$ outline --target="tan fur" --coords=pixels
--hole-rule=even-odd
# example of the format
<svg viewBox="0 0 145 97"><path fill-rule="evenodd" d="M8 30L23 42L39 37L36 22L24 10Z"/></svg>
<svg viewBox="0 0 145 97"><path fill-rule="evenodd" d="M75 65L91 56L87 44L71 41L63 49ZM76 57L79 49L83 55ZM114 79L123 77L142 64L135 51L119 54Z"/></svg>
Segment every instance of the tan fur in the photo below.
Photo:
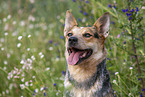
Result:
<svg viewBox="0 0 145 97"><path fill-rule="evenodd" d="M64 35L66 39L66 43L65 45L66 47L65 56L67 60L69 56L68 50L69 44L68 42L69 36L67 36L68 33L72 33L73 35L74 38L75 36L78 40L78 44L74 47L80 49L86 49L91 48L93 51L92 55L88 58L83 61L78 65L73 65L67 64L68 70L71 76L74 80L78 82L82 82L88 79L89 79L96 73L97 69L97 65L103 61L107 56L107 51L105 47L104 46L104 42L109 33L106 32L109 30L109 17L108 13L106 13L97 20L92 27L77 27L77 23L75 19L72 14L68 11L67 11L65 24ZM93 86L88 90L83 89L79 89L75 88L69 80L68 75L66 75L64 84L65 88L71 90L71 94L72 92L75 96L73 97L89 97L98 90L99 91L102 87L102 82L101 80L97 80ZM87 38L82 35L86 33L88 33L92 35L91 37ZM113 95L112 93L108 93L105 97L113 97ZM94 36L95 33L98 33L99 37L99 39ZM104 22L103 19L106 19ZM97 95L94 97L98 97ZM102 27L103 25L103 29Z"/></svg>

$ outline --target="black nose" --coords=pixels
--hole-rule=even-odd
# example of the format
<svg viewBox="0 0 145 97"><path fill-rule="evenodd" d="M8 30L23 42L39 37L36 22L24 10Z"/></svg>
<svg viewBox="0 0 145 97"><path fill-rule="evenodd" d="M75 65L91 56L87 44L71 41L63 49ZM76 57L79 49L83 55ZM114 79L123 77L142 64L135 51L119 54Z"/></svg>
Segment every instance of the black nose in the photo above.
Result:
<svg viewBox="0 0 145 97"><path fill-rule="evenodd" d="M70 37L68 40L69 44L71 45L75 45L78 41L79 40L75 37Z"/></svg>

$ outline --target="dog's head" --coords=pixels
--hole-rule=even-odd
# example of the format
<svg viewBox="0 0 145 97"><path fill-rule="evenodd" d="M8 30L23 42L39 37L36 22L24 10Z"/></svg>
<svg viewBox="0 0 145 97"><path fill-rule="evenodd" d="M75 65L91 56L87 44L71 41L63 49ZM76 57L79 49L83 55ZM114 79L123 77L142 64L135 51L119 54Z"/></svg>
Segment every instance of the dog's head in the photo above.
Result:
<svg viewBox="0 0 145 97"><path fill-rule="evenodd" d="M77 23L74 17L69 10L68 12L67 10L66 15L65 22L64 35L66 39L66 50L65 54L67 61L68 64L71 65L77 65L81 63L85 60L86 60L90 57L94 57L94 55L101 54L99 53L103 52L104 46L104 42L109 33L110 17L108 12L104 13L100 18L99 17L92 27L79 27L78 28ZM100 56L101 58L101 55L97 55Z"/></svg>

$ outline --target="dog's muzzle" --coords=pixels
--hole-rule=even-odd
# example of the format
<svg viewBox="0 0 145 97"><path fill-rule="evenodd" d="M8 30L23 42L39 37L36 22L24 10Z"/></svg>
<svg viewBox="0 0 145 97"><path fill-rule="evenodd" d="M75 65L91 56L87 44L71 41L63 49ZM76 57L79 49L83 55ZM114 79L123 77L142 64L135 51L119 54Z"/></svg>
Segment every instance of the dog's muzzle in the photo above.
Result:
<svg viewBox="0 0 145 97"><path fill-rule="evenodd" d="M75 46L78 42L78 38L74 37L70 37L68 40L69 46Z"/></svg>

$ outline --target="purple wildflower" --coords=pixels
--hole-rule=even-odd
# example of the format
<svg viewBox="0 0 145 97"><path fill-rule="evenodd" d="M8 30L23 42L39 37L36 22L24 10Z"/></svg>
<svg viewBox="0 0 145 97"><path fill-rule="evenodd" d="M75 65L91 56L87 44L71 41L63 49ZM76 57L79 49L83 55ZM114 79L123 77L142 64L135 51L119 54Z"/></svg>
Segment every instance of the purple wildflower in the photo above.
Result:
<svg viewBox="0 0 145 97"><path fill-rule="evenodd" d="M125 9L122 9L122 12L125 13L126 12Z"/></svg>
<svg viewBox="0 0 145 97"><path fill-rule="evenodd" d="M137 6L136 9L137 13L139 10Z"/></svg>
<svg viewBox="0 0 145 97"><path fill-rule="evenodd" d="M126 9L124 10L127 12L130 10Z"/></svg>
<svg viewBox="0 0 145 97"><path fill-rule="evenodd" d="M89 14L86 12L83 13L85 16Z"/></svg>
<svg viewBox="0 0 145 97"><path fill-rule="evenodd" d="M62 39L64 39L64 37L62 36L59 37Z"/></svg>
<svg viewBox="0 0 145 97"><path fill-rule="evenodd" d="M89 1L86 1L86 3L89 3Z"/></svg>
<svg viewBox="0 0 145 97"><path fill-rule="evenodd" d="M144 91L145 91L145 87L144 89L141 90Z"/></svg>
<svg viewBox="0 0 145 97"><path fill-rule="evenodd" d="M136 10L132 9L132 13L133 12Z"/></svg>
<svg viewBox="0 0 145 97"><path fill-rule="evenodd" d="M62 75L65 75L65 71L62 71Z"/></svg>
<svg viewBox="0 0 145 97"><path fill-rule="evenodd" d="M78 12L82 13L84 11L81 10Z"/></svg>
<svg viewBox="0 0 145 97"><path fill-rule="evenodd" d="M126 13L126 14L128 17L131 16L131 13Z"/></svg>
<svg viewBox="0 0 145 97"><path fill-rule="evenodd" d="M115 24L115 22L113 21L111 21L111 24Z"/></svg>
<svg viewBox="0 0 145 97"><path fill-rule="evenodd" d="M53 86L56 86L56 83L54 83Z"/></svg>
<svg viewBox="0 0 145 97"><path fill-rule="evenodd" d="M77 2L74 0L73 0L73 2Z"/></svg>
<svg viewBox="0 0 145 97"><path fill-rule="evenodd" d="M126 44L126 41L124 41L123 44Z"/></svg>
<svg viewBox="0 0 145 97"><path fill-rule="evenodd" d="M129 20L133 19L131 18L133 17L129 17Z"/></svg>
<svg viewBox="0 0 145 97"><path fill-rule="evenodd" d="M141 80L141 78L138 78L138 80Z"/></svg>
<svg viewBox="0 0 145 97"><path fill-rule="evenodd" d="M106 58L110 61L112 59L108 58Z"/></svg>
<svg viewBox="0 0 145 97"><path fill-rule="evenodd" d="M111 47L108 49L111 50Z"/></svg>
<svg viewBox="0 0 145 97"><path fill-rule="evenodd" d="M110 8L112 8L112 5L110 4L107 6Z"/></svg>
<svg viewBox="0 0 145 97"><path fill-rule="evenodd" d="M115 4L113 7L114 8L116 8Z"/></svg>
<svg viewBox="0 0 145 97"><path fill-rule="evenodd" d="M54 42L51 40L49 40L49 43L52 44Z"/></svg>
<svg viewBox="0 0 145 97"><path fill-rule="evenodd" d="M79 19L78 17L78 21L81 21L80 17Z"/></svg>
<svg viewBox="0 0 145 97"><path fill-rule="evenodd" d="M46 93L44 91L43 96L46 96Z"/></svg>

